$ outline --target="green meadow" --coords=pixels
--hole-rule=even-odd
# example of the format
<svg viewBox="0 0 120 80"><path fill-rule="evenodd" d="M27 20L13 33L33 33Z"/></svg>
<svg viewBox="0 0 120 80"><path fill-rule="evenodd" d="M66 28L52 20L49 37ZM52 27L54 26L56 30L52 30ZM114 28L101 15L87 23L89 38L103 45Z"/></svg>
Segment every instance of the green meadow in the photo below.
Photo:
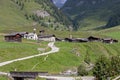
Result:
<svg viewBox="0 0 120 80"><path fill-rule="evenodd" d="M100 42L96 42L78 43L60 42L56 42L55 45L60 48L60 51L54 54L50 54L46 61L44 61L44 58L47 56L38 57L22 61L11 63L13 64L6 65L0 68L0 71L4 71L8 72L13 70L16 69L19 71L30 71L28 70L35 71L47 71L51 73L57 73L61 71L63 71L67 69L76 67L83 63L86 55L90 55L89 56L91 60L91 64L92 62L93 64L100 55L104 55L107 57L112 56L110 55L115 55L120 54L120 43L108 44L107 44ZM38 43L35 41L23 39L23 41L22 43L18 43L6 42L4 40L4 36L0 36L0 62L6 61L14 59L28 56L36 54L38 54L37 48L39 47L46 48L47 46L47 42L42 42ZM82 31L74 32L65 31L67 32L55 31L49 32L51 31L47 30L50 34L54 33L55 34L59 37L62 38L67 37L71 34L76 38L81 37L85 38L91 35L102 38L109 37L120 40L119 26L113 28L99 31L90 31L86 32ZM35 65L38 64L34 69L31 68ZM76 53L79 53L79 56L76 55ZM47 51L50 50L49 48Z"/></svg>
<svg viewBox="0 0 120 80"><path fill-rule="evenodd" d="M109 57L113 55L117 55L120 54L120 43L106 44L107 43L97 42L78 43L60 42L56 42L55 45L60 48L60 51L56 53L48 55L46 61L44 60L46 56L43 56L30 59L22 61L15 62L4 66L0 67L0 71L7 72L16 70L19 71L46 71L52 74L57 74L61 72L69 69L73 69L77 68L80 64L85 64L85 62L84 61L86 56L88 55L92 63L94 64L97 58L98 60L99 56L103 55L107 57ZM23 41L22 43L18 43L6 42L5 43L3 34L1 34L0 37L0 62L2 62L15 59L24 57L36 54L38 54L37 47L46 48L48 43L49 42L43 42L37 43L36 41L23 39ZM72 34L74 38L76 38L80 37L85 38L91 35L94 36L102 38L110 38L108 37L115 39L120 40L119 26L116 27L99 31L88 31L84 32L84 31L71 32L67 31L65 32L59 31L55 31L45 30L50 34L54 34L58 37L62 38L69 37L70 34ZM5 80L5 77L0 77L1 80ZM51 49L49 49L45 51L49 51ZM88 74L91 75L91 74L92 73ZM79 53L79 57L78 55Z"/></svg>
<svg viewBox="0 0 120 80"><path fill-rule="evenodd" d="M17 42L5 42L4 37L4 35L14 32L33 32L33 28L36 27L36 32L39 33L39 30L45 30L45 35L48 35L53 34L57 37L62 39L67 37L68 38L69 38L71 34L73 38L86 38L90 36L93 36L101 38L111 38L116 39L119 41L118 43L108 44L100 42L96 42L78 43L60 42L56 42L55 45L56 46L60 48L60 51L52 54L49 54L46 60L45 61L46 56L37 57L21 61L19 61L0 67L0 71L3 72L8 72L16 70L19 71L41 71L48 72L51 74L57 74L66 70L71 69L75 69L81 64L85 64L85 60L87 55L90 59L90 63L94 64L98 58L102 55L107 56L105 57L110 57L114 55L120 55L120 26L116 26L111 28L100 30L93 30L97 27L98 27L102 26L106 24L106 21L97 19L97 16L92 16L85 19L80 23L82 27L77 31L66 31L62 25L58 25L60 23L57 23L54 16L50 16L49 18L45 18L45 19L40 21L45 22L47 22L49 19L54 22L62 29L58 30L52 30L55 28L51 26L45 27L44 26L40 24L35 24L35 22L31 19L27 20L25 16L26 13L30 15L33 14L34 11L39 10L44 10L42 5L39 4L31 0L30 1L29 3L27 2L24 3L24 9L20 11L20 6L10 0L0 0L0 63L3 62L16 59L38 54L40 52L36 49L39 48L46 48L45 52L51 51L49 50L51 49L47 47L48 42L43 41L39 43L36 41L24 39L23 38L21 43ZM0 80L6 80L6 76L0 76ZM54 11L50 9L50 13ZM48 5L47 8L51 8ZM88 74L91 75L91 74L92 73Z"/></svg>
<svg viewBox="0 0 120 80"><path fill-rule="evenodd" d="M41 44L31 40L26 40L24 39L22 43L17 42L13 43L15 42L5 42L3 39L3 35L1 40L3 41L0 41L0 62L2 62L15 59L20 58L22 58L28 56L39 54L39 50L38 52L37 48L46 48L47 46L47 42L44 42Z"/></svg>

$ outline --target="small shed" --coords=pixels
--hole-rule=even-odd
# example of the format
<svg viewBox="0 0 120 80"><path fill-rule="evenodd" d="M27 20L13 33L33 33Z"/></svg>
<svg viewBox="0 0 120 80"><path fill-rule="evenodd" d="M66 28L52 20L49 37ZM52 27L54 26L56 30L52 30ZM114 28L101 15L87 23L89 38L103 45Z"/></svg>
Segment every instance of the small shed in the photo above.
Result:
<svg viewBox="0 0 120 80"><path fill-rule="evenodd" d="M55 41L55 35L41 35L43 36L39 35L38 36L38 41Z"/></svg>
<svg viewBox="0 0 120 80"><path fill-rule="evenodd" d="M88 42L88 39L86 38L77 38L76 40L79 42Z"/></svg>
<svg viewBox="0 0 120 80"><path fill-rule="evenodd" d="M87 38L89 39L87 40L92 41L101 41L101 39L96 37L91 36Z"/></svg>
<svg viewBox="0 0 120 80"><path fill-rule="evenodd" d="M9 34L4 36L5 40L5 41L10 42L22 42L22 35L18 33L11 33L13 34Z"/></svg>
<svg viewBox="0 0 120 80"><path fill-rule="evenodd" d="M105 43L112 43L110 44L114 43L118 43L118 40L110 38L109 38L102 39L102 42Z"/></svg>
<svg viewBox="0 0 120 80"><path fill-rule="evenodd" d="M65 38L64 40L68 42L73 42L73 39L69 38Z"/></svg>

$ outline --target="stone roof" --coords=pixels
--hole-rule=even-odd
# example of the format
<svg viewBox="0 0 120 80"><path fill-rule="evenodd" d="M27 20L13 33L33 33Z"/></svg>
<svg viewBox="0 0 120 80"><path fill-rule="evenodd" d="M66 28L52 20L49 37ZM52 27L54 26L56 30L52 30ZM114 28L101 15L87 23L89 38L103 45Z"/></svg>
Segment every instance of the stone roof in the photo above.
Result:
<svg viewBox="0 0 120 80"><path fill-rule="evenodd" d="M45 35L41 36L43 35L38 35L38 38L46 38L55 37L55 35Z"/></svg>
<svg viewBox="0 0 120 80"><path fill-rule="evenodd" d="M28 32L13 32L15 33L11 33L4 36L13 36L17 35L17 34L22 36L23 35L27 33Z"/></svg>

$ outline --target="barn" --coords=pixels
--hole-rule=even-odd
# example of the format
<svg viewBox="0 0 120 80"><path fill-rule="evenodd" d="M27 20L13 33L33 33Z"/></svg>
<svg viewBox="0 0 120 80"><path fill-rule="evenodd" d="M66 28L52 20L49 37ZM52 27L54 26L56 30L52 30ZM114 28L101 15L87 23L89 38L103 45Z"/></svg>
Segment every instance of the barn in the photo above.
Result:
<svg viewBox="0 0 120 80"><path fill-rule="evenodd" d="M108 43L112 44L113 43L118 43L118 40L110 38L104 38L106 39L102 39L103 44L104 43Z"/></svg>
<svg viewBox="0 0 120 80"><path fill-rule="evenodd" d="M22 42L22 35L18 33L12 33L4 36L6 42Z"/></svg>
<svg viewBox="0 0 120 80"><path fill-rule="evenodd" d="M88 36L88 40L91 42L92 41L101 41L101 39L96 37L90 36L89 38Z"/></svg>

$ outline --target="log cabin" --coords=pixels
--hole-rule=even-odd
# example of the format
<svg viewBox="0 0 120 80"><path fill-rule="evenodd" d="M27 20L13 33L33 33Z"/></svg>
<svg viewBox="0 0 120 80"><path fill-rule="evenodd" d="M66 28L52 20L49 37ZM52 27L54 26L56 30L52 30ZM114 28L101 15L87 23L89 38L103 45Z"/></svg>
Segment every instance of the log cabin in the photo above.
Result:
<svg viewBox="0 0 120 80"><path fill-rule="evenodd" d="M18 33L13 33L11 34L5 35L4 37L6 42L22 42L22 35Z"/></svg>
<svg viewBox="0 0 120 80"><path fill-rule="evenodd" d="M110 38L106 38L101 40L103 41L101 42L106 43L110 43L110 44L114 43L118 43L118 40L117 40Z"/></svg>
<svg viewBox="0 0 120 80"><path fill-rule="evenodd" d="M92 41L101 41L101 39L96 37L90 36L89 38L88 36L88 40L91 42Z"/></svg>

